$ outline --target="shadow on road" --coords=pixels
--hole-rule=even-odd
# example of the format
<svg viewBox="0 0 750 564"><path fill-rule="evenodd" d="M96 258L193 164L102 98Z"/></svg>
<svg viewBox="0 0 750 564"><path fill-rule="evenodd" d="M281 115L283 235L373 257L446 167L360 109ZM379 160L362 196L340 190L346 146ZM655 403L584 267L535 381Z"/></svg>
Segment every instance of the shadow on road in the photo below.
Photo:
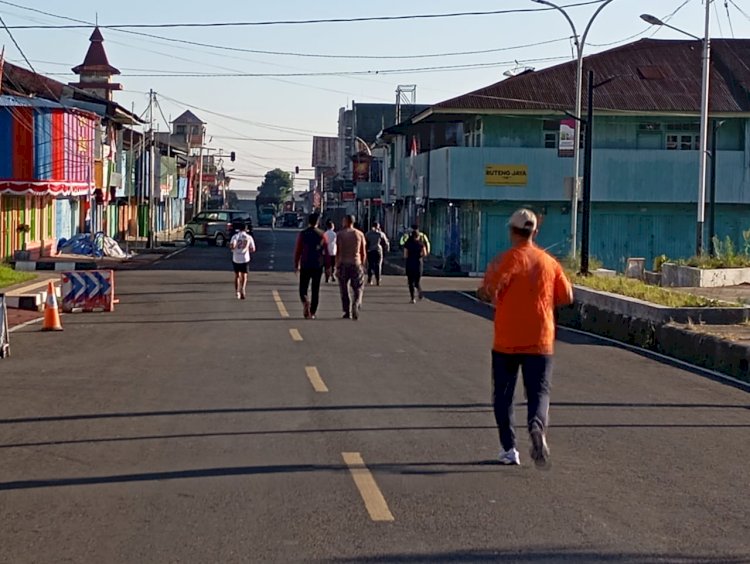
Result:
<svg viewBox="0 0 750 564"><path fill-rule="evenodd" d="M540 548L483 551L471 550L455 552L405 553L391 553L373 556L364 556L328 559L327 562L343 562L367 564L386 563L418 563L425 562L435 563L450 562L509 562L558 563L563 562L579 564L613 563L628 564L737 564L750 562L750 552L746 555L697 555L693 553L663 553L649 552L615 553L597 550L583 550L571 547L544 547Z"/></svg>
<svg viewBox="0 0 750 564"><path fill-rule="evenodd" d="M570 330L558 325L556 341L570 345L579 345L618 348L648 359L663 365L668 366L746 391L746 385L741 383L735 384L729 379L718 376L710 371L673 360L653 352L630 345ZM452 291L441 291L437 292L428 292L424 295L433 301L488 320L492 320L494 316L494 310L487 304L478 302L458 292Z"/></svg>
<svg viewBox="0 0 750 564"><path fill-rule="evenodd" d="M223 467L101 476L91 476L0 482L0 491L109 484L206 478L299 473L328 472L338 473L351 471L346 464L283 464L281 465L267 465L232 467ZM369 469L376 472L400 475L422 475L426 476L485 472L508 468L494 461L480 460L461 462L429 462L368 464ZM514 475L510 470L508 475Z"/></svg>
<svg viewBox="0 0 750 564"><path fill-rule="evenodd" d="M428 404L371 404L349 405L309 406L232 407L228 408L172 410L156 411L95 413L11 418L0 419L0 425L7 425L54 422L139 418L239 414L306 412L324 411L328 412L398 410L432 410L442 412L462 412L466 413L491 412L493 405L486 403ZM750 409L750 404L701 404L667 403L556 403L551 404L555 409L570 407L585 408L596 407L619 408L676 409ZM624 427L655 427L666 426L703 427L714 427L714 425L693 424L664 424L617 424L611 426ZM749 425L725 425L717 424L716 427L746 427ZM589 424L581 426L594 427L608 426L607 424ZM572 425L552 425L557 428L572 427ZM525 402L518 402L517 407L526 406Z"/></svg>

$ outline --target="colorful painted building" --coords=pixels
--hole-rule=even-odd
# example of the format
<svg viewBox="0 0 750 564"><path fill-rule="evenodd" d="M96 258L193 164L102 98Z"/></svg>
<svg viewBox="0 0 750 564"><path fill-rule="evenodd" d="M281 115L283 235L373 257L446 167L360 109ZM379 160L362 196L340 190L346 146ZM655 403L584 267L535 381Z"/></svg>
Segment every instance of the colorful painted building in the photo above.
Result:
<svg viewBox="0 0 750 564"><path fill-rule="evenodd" d="M90 113L66 107L59 103L43 99L0 95L0 258L11 258L16 251L29 250L34 256L47 255L54 251L56 241L61 237L69 237L83 227L81 218L86 214L84 208L92 188L93 141L96 118Z"/></svg>

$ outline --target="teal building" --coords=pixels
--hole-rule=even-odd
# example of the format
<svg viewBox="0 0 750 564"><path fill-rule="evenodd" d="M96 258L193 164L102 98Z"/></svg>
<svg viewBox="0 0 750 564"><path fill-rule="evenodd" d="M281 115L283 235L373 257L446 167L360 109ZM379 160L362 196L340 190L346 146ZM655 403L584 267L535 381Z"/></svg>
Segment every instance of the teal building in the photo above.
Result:
<svg viewBox="0 0 750 564"><path fill-rule="evenodd" d="M539 71L528 71L479 90L437 104L381 134L380 141L387 146L389 167L384 182L395 230L417 220L431 236L434 254L443 257L447 268L481 273L490 260L509 245L505 223L514 209L527 205L543 216L538 243L560 257L569 254L571 243L571 186L574 173L569 133L575 88L575 61ZM591 253L608 267L622 270L628 257L644 257L649 265L655 256L690 257L695 249L699 167L701 64L700 49L695 41L667 41L647 39L591 56L584 63L584 93L589 69L594 71L596 83L603 82L594 95ZM740 249L744 246L743 231L750 230L750 65L750 40L714 39L711 75L710 118L717 129L716 158L716 236L733 238Z"/></svg>

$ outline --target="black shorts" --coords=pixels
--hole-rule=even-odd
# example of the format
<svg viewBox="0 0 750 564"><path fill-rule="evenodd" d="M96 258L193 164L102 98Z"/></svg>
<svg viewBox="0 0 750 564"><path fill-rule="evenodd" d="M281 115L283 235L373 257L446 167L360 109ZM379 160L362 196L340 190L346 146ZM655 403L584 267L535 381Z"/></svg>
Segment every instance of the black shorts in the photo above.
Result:
<svg viewBox="0 0 750 564"><path fill-rule="evenodd" d="M237 263L233 261L233 266L235 274L236 273L245 273L245 274L249 272L249 262L243 263Z"/></svg>

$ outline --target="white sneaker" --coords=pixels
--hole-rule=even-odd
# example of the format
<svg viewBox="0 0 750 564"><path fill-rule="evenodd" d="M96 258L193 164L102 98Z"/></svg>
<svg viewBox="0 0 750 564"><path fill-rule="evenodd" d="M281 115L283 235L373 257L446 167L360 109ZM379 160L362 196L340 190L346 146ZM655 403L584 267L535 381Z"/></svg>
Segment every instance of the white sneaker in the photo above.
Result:
<svg viewBox="0 0 750 564"><path fill-rule="evenodd" d="M519 452L514 448L507 451L502 450L499 455L498 459L500 464L505 465L520 465L520 459Z"/></svg>
<svg viewBox="0 0 750 564"><path fill-rule="evenodd" d="M241 299L241 294L240 292L236 292L236 297L238 300Z"/></svg>
<svg viewBox="0 0 750 564"><path fill-rule="evenodd" d="M539 427L534 427L530 432L531 445L530 452L530 456L538 467L544 467L548 464L550 451L549 450L544 432Z"/></svg>

